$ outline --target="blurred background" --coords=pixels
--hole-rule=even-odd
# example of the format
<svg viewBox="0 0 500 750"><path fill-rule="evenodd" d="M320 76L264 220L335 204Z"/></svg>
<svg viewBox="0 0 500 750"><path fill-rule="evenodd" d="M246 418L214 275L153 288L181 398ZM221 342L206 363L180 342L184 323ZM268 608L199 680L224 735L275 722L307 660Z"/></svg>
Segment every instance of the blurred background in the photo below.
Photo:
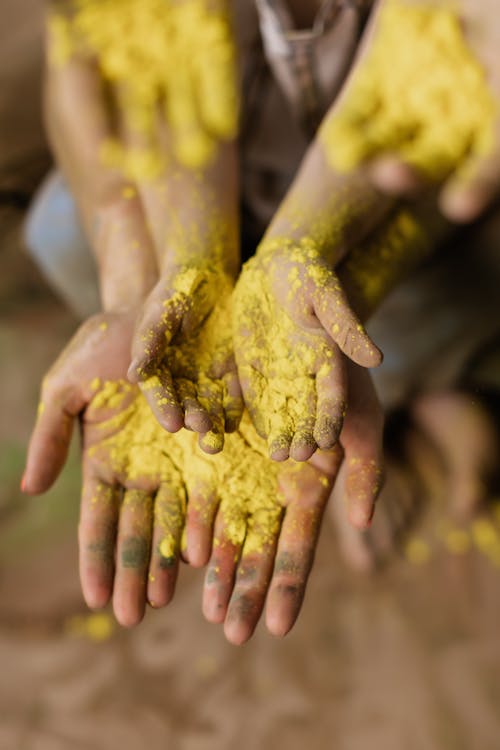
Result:
<svg viewBox="0 0 500 750"><path fill-rule="evenodd" d="M18 492L26 444L34 416L41 378L78 323L53 295L24 250L20 228L31 196L51 164L40 116L42 0L0 0L0 416L0 749L5 750L127 750L131 749L219 750L324 750L499 750L500 741L500 555L497 549L447 547L437 541L438 517L423 513L411 542L384 572L365 576L349 573L339 560L334 532L326 521L302 616L292 634L281 642L270 637L261 626L251 643L236 649L225 642L221 629L204 622L200 609L202 573L183 568L175 601L167 610L149 612L143 624L130 633L118 627L109 612L92 616L84 606L78 583L76 533L79 496L78 446L76 439L69 463L54 489L42 498L27 499Z"/></svg>

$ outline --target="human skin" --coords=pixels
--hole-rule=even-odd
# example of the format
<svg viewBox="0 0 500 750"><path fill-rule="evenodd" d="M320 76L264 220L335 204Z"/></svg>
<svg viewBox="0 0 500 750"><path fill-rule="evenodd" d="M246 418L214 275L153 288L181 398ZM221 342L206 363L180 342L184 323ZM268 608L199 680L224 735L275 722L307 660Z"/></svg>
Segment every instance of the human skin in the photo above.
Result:
<svg viewBox="0 0 500 750"><path fill-rule="evenodd" d="M306 460L318 446L325 448L333 446L341 428L346 399L346 381L341 351L362 366L376 366L381 361L380 353L361 328L359 320L351 309L333 270L345 254L385 220L395 205L394 197L381 195L376 177L384 170L382 162L359 168L354 174L325 173L321 145L315 140L287 197L275 216L250 270L245 271L236 299L243 318L250 308L251 299L242 300L245 290L244 278L257 271L270 278L268 298L284 310L298 327L288 336L290 345L308 348L298 329L307 329L313 352L307 371L291 373L290 381L303 374L309 383L299 398L291 386L290 398L297 400L297 411L308 415L297 425L288 413L280 413L267 426L264 405L255 408L255 392L273 390L256 382L262 379L265 362L256 367L247 354L240 354L248 342L248 335L235 342L239 359L239 376L245 391L245 400L260 433L268 438L271 457L281 461L290 455L297 460ZM231 420L224 419L220 401L207 397L199 383L193 383L188 395L176 392L175 376L163 360L160 343L174 331L183 330L184 312L174 302L173 281L180 268L167 260L167 272L147 303L134 340L134 359L128 376L135 382L149 379L152 373L157 373L159 380L146 392L161 424L170 431L178 428L183 410L185 424L203 432L209 425L214 427L213 434L203 444L207 450L217 450L222 446L224 429L232 428ZM319 257L306 262L292 259L289 247L275 248L280 241L298 241L292 250L297 253L304 239L313 241ZM294 274L299 276L303 288L293 298L284 279ZM182 189L172 191L162 210L153 210L151 215L165 217L167 204L175 205L176 196L185 195ZM357 64L361 65L369 48L376 22L376 13ZM348 80L342 94L324 120L334 117L351 84ZM219 216L236 216L236 207L226 199ZM238 390L232 360L228 352L229 374L234 394ZM161 206L159 194L152 189L149 196L151 205ZM440 193L441 204L454 179L452 174ZM208 237L205 218L199 219L200 235ZM474 30L473 17L464 3L463 10L468 12L467 28ZM171 241L170 247L190 245L183 238ZM318 329L315 345L309 335L311 329ZM237 334L245 328L241 319L236 324ZM217 195L224 194L223 181L218 184ZM218 174L235 174L230 166ZM186 217L185 207L177 206L176 210ZM322 284L316 283L312 277L322 276ZM226 227L238 222L226 218ZM278 323L275 327L283 332L285 326ZM474 171L475 167L466 164L465 169ZM401 186L394 193L405 192ZM214 243L210 237L205 247ZM376 11L387 4L382 1ZM231 231L222 230L227 238Z"/></svg>
<svg viewBox="0 0 500 750"><path fill-rule="evenodd" d="M123 188L130 188L130 184L114 174L99 179L97 190L94 182L84 183L99 174L99 162L95 159L96 149L90 141L82 153L89 158L94 154L92 169L85 169L85 165L78 166L77 154L82 145L79 139L74 144L74 152L67 150L68 171L77 196L81 194L87 197L82 206L87 224L94 228L94 241L100 240L98 258L106 306L112 314L129 312L129 301L142 299L153 276L151 269L157 267L153 259L156 249L145 224L146 209L138 190L131 198L124 198ZM249 576L240 575L234 560L234 550L229 549L227 557L210 566L211 573L207 582L204 606L207 616L218 622L223 616L230 639L239 642L249 637L259 617L264 601L274 558L270 553L253 562L258 572L249 583ZM289 524L290 534L286 533L286 513L282 532L296 550L292 565L280 562L276 570L286 582L285 589L271 585L268 602L277 601L276 607L268 605L268 624L273 633L282 634L291 627L300 607L314 551L319 522L326 497L324 492L319 496L306 490L297 497L299 517L301 506L315 520L301 547L292 533L296 522ZM360 410L351 409L358 425L364 425L364 432L350 428L341 433L341 443L346 453L352 458L350 476L352 521L360 526L366 526L373 512L373 505L380 483L380 456L381 418L374 401L369 399L376 424L371 431L365 429L370 420L366 396L358 399ZM46 380L45 394L42 398L45 408L31 455L44 456L42 444L48 445L47 454L56 455L59 467L64 459L64 452L59 449L66 446L71 417L82 410L90 398L89 384L94 378L80 383L73 382L62 366L58 366ZM144 266L130 267L123 280L140 279L139 292L134 293L114 276L115 266L123 267L122 249L131 232L122 221L122 212L136 229L141 252L130 254L135 261L149 257ZM200 532L199 519L193 513L193 524L187 528L188 545L187 556L195 565L205 562L212 546L206 540L212 538L213 528L206 525ZM126 591L121 593L123 578L118 577L115 586L117 601L126 603L117 607L124 622L135 622L141 615L139 594L127 599ZM70 119L56 121L55 139L61 151L60 163L64 163L64 127L69 133L77 131L70 126L75 100L70 97L75 89L69 88L63 114ZM83 356L86 349L95 352L97 331L104 322L112 328L111 321L96 319L85 331L76 348ZM91 601L97 585L96 597L103 596L102 589L110 586L108 570L103 587L85 578L84 588ZM91 70L77 66L78 75L91 92L97 81ZM29 463L24 483L27 491L37 491L44 483L38 484ZM104 362L102 368L95 376L110 379L123 378L123 373L109 375ZM93 133L92 127L103 122L96 116L85 131ZM88 537L84 529L80 544L87 545ZM241 600L251 602L252 606L235 605ZM286 546L279 541L278 558ZM219 581L214 573L217 568L223 571ZM63 427L62 434L55 429L56 422ZM82 367L71 367L71 372L78 373ZM75 78L66 77L64 83L74 82ZM144 599L144 584L135 589L141 590ZM107 211L101 210L103 198ZM135 316L135 306L128 319ZM235 598L229 598L232 591L236 591ZM94 195L100 200L89 202ZM352 434L357 435L358 448ZM359 392L367 393L365 386ZM40 461L48 467L50 462ZM61 128L57 134L57 122ZM351 394L351 406L355 401ZM46 405L54 406L55 412ZM143 268L150 269L146 275ZM143 577L144 568L138 577Z"/></svg>
<svg viewBox="0 0 500 750"><path fill-rule="evenodd" d="M335 272L344 258L372 237L396 211L406 190L404 174L411 183L409 167L385 152L372 155L372 161L343 172L332 166L324 133L339 116L378 33L378 14L394 6L448 9L446 2L385 2L377 3L358 58L340 95L327 114L316 138L312 143L285 198L276 213L254 257L244 268L235 292L235 353L245 400L259 434L267 439L271 457L282 461L289 456L304 461L319 447L326 448L334 444L340 432L346 403L344 362L341 352L363 366L377 366L381 355L359 326L360 321L346 303L345 290ZM423 220L431 247L446 229L446 216L461 222L475 217L495 198L500 172L498 157L498 123L494 124L493 148L487 158L472 154L464 158L434 186L419 180L420 198L430 194L445 216L441 224L435 210ZM500 102L498 66L491 53L496 23L488 24L488 2L473 4L465 1L459 4L465 35L472 51L483 64L492 96ZM287 350L300 352L291 365L286 358ZM413 245L418 245L423 239L417 227ZM387 264L381 255L381 274ZM389 190L391 171L395 181Z"/></svg>
<svg viewBox="0 0 500 750"><path fill-rule="evenodd" d="M146 461L143 472L131 474L113 459L113 436L126 427L127 408L139 392L134 386L116 406L99 407L93 403L102 382L124 381L134 318L125 314L101 313L84 324L44 379L37 422L31 438L23 482L24 491L33 495L47 490L57 477L64 464L74 423L79 416L82 432L83 475L79 533L81 583L86 603L93 608L103 607L112 596L115 615L122 625L133 626L142 619L147 601L156 607L166 606L174 595L183 523L183 500L175 468L167 472L170 456L165 452L161 475L152 474ZM266 602L266 623L271 634L284 635L293 626L301 607L319 533L323 512L342 459L347 465L346 495L353 517L380 486L382 473L381 452L382 414L366 373L361 368L351 376L352 392L351 408L344 427L343 444L328 452L317 452L311 462L293 465L285 464L279 469L276 506L279 522L271 538L257 548L249 542L258 527L246 518L247 532L237 543L219 506L216 484L207 486L205 474L198 479L193 458L187 463L193 469L181 482L193 490L187 499L185 556L195 567L209 563L203 594L203 612L210 622L223 623L226 635L232 643L242 643L252 635ZM161 553L161 543L166 534L174 541L167 560ZM247 492L245 477L239 477L243 485L232 488L240 498ZM179 436L161 433L172 442ZM262 471L267 473L266 459L262 456ZM130 465L124 453L123 467Z"/></svg>
<svg viewBox="0 0 500 750"><path fill-rule="evenodd" d="M74 421L78 415L83 415L84 444L90 440L96 425L85 421L86 408L94 394L92 383L96 380L116 380L122 378L128 364L131 330L141 302L155 280L157 272L153 245L146 225L144 208L138 192L130 195L131 183L112 171L104 168L96 156L98 139L106 132L107 123L97 102L98 81L93 70L74 61L73 67L50 74L47 86L47 103L49 127L59 160L71 184L96 254L100 277L104 312L85 323L43 381L40 413L30 446L23 487L28 494L45 491L54 480L64 463ZM147 592L144 583L145 566L132 572L122 565L116 577L112 564L116 531L118 548L123 549L129 522L117 523L116 504L121 488L135 494L126 505L152 505L152 495L146 486L124 486L122 477L105 478L111 501L98 506L97 513L91 513L96 489L104 483L87 457L85 461L79 539L80 543L82 588L89 606L102 606L112 593L117 617L125 624L135 623L141 618ZM279 564L271 588L267 615L271 631L282 634L291 627L299 611L311 564L322 513L330 487L314 480L316 470L313 463L305 471L304 490L297 493L297 477L291 486L295 488L282 524L283 534L276 537ZM229 637L240 642L249 636L260 616L272 568L270 551L254 562L257 572L250 587L248 576L239 576L234 559L225 557L223 544L217 553L221 559L225 579L217 583L213 564L207 584L204 605L208 617L220 622L221 614L227 611ZM196 565L203 565L211 555L212 523L203 520L194 502L188 508L186 556ZM374 407L374 426L370 441L358 439L373 456L372 461L380 461L380 415ZM155 604L166 603L172 594L174 577L170 576L151 596ZM243 592L254 601L254 606L244 611L234 603L242 600ZM333 479L338 459L338 450L330 460L319 455L314 462L333 461L329 482ZM297 521L305 514L309 522L299 525L310 532L297 539ZM227 580L231 571L236 578L234 599L229 600L234 585ZM106 550L96 565L95 550ZM123 248L131 246L139 252L123 253ZM296 561L285 566L283 560Z"/></svg>
<svg viewBox="0 0 500 750"><path fill-rule="evenodd" d="M449 9L458 14L465 39L471 51L483 68L491 95L498 105L493 128L493 141L491 151L487 155L471 154L440 180L438 202L443 215L450 221L457 223L467 223L477 219L498 200L500 185L500 70L497 51L500 38L500 27L496 0L430 0L405 0L399 4L426 8ZM429 180L407 163L396 153L384 152L370 157L365 166L367 178L385 194L400 197L418 194L429 186ZM341 107L343 99L349 96L350 88L358 70L369 53L377 33L378 17L393 0L377 0L354 66L340 96L330 111L332 118Z"/></svg>
<svg viewBox="0 0 500 750"><path fill-rule="evenodd" d="M119 263L105 257L107 247L122 242L128 256L144 250L149 266L137 269L138 274L147 273L141 288L141 314L137 316L137 330L134 340L130 377L141 385L153 411L164 428L174 432L184 426L200 433L200 444L208 453L222 450L224 430L235 429L243 407L231 345L221 341L212 366L203 361L206 377L199 382L201 363L193 354L203 329L203 317L209 316L215 297L225 288L230 291L239 266L237 197L238 193L235 144L229 141L217 143L212 160L195 171L176 161L172 133L165 119L159 118L155 125L154 138L165 157L166 170L152 179L127 180L119 170L102 166L101 145L118 135L125 149L144 148L152 135L134 129L126 110L127 90L123 85L105 88L94 61L76 54L61 64L52 63L53 34L49 23L47 30L46 117L53 150L76 199L90 243L100 268L103 300L116 288L125 300L131 276L121 253ZM164 346L167 335L176 338L176 351L186 354L172 371ZM196 276L189 289L176 294L176 284L188 270ZM116 110L114 118L108 105L110 95ZM213 293L205 295L208 277ZM111 241L105 233L121 234ZM109 209L115 215L108 220L105 215Z"/></svg>
<svg viewBox="0 0 500 750"><path fill-rule="evenodd" d="M347 401L347 383L344 354L365 367L378 365L382 357L361 326L397 280L398 274L406 275L436 246L450 227L437 211L435 196L429 190L414 208L382 194L371 185L362 169L346 174L336 173L329 164L321 140L314 139L290 189L275 215L254 257L244 267L236 286L233 321L236 359L246 405L261 437L267 439L271 457L280 461L290 456L296 460L307 460L318 447L330 448L338 438ZM380 279L378 297L374 305L367 289L348 278L336 273L355 251L359 269L364 268L363 248L373 242L379 244L379 262L367 271L366 285ZM395 274L391 282L384 278L390 268ZM288 351L298 352L292 361L285 356ZM401 231L395 228L401 219L406 227Z"/></svg>

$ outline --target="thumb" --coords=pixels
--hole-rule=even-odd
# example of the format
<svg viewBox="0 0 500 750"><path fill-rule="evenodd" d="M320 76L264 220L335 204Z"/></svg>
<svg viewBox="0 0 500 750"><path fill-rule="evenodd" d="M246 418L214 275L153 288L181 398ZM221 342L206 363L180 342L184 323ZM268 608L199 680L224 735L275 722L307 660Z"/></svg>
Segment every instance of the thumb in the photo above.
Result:
<svg viewBox="0 0 500 750"><path fill-rule="evenodd" d="M65 464L71 439L74 419L77 411L72 415L56 398L40 400L36 423L30 438L25 469L21 486L22 491L31 495L39 494L48 490L56 480Z"/></svg>
<svg viewBox="0 0 500 750"><path fill-rule="evenodd" d="M366 332L359 319L352 309L338 278L333 272L329 272L328 277L321 286L316 287L314 295L314 311L322 326L344 354L351 360L362 367L376 367L382 362L382 354Z"/></svg>
<svg viewBox="0 0 500 750"><path fill-rule="evenodd" d="M165 354L166 348L179 329L186 311L187 301L184 295L175 294L169 299L165 299L163 290L157 287L151 294L145 304L142 314L137 323L132 343L132 360L128 372L128 377L131 382L137 383L145 380L154 374Z"/></svg>

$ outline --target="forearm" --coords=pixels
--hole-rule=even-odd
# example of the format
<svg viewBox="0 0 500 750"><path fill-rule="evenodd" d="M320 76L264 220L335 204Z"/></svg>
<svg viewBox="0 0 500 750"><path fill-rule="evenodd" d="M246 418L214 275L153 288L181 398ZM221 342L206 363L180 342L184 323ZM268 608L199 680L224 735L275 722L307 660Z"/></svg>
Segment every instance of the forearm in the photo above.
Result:
<svg viewBox="0 0 500 750"><path fill-rule="evenodd" d="M367 321L393 289L413 272L452 232L452 225L441 216L434 199L415 206L406 206L395 209L391 216L373 235L370 239L354 248L337 269L338 275L352 307L356 313L363 321Z"/></svg>
<svg viewBox="0 0 500 750"><path fill-rule="evenodd" d="M385 215L389 214L395 204L394 199L381 195L372 185L362 170L346 174L336 173L327 162L323 145L318 137L312 143L286 196L275 215L260 246L265 247L267 242L282 238L287 238L299 242L304 239L311 240L328 265L335 267L349 251L371 233Z"/></svg>
<svg viewBox="0 0 500 750"><path fill-rule="evenodd" d="M172 163L161 180L141 185L141 192L155 239L157 260L161 273L168 272L174 267L205 264L219 268L235 278L240 267L239 242L239 195L236 144L219 144L215 158L206 168L197 171Z"/></svg>
<svg viewBox="0 0 500 750"><path fill-rule="evenodd" d="M372 185L362 170L343 175L335 173L327 162L321 141L317 138L311 146L293 184L273 220L260 246L260 253L280 239L297 243L307 239L324 261L338 273L353 309L362 319L367 320L393 288L425 260L451 231L451 225L443 218L438 209L436 196L432 194L410 206L382 195Z"/></svg>
<svg viewBox="0 0 500 750"><path fill-rule="evenodd" d="M68 183L77 205L90 247L96 259L103 310L108 311L138 308L157 279L157 266L141 202L135 188L117 172L103 166L100 156L101 146L108 134L108 117L102 101L99 77L90 65L71 61L62 67L48 66L45 91L46 124L55 158Z"/></svg>

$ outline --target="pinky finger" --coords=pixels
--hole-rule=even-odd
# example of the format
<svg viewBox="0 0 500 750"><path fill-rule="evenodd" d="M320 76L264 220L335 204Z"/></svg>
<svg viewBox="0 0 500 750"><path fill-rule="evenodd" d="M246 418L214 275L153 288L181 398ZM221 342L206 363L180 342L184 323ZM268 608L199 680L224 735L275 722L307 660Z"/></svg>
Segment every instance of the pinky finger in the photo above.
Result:
<svg viewBox="0 0 500 750"><path fill-rule="evenodd" d="M376 501L383 485L383 462L381 457L374 458L355 456L349 456L346 449L346 471L345 488L348 507L349 520L352 525L360 529L364 529L370 525L374 513Z"/></svg>

